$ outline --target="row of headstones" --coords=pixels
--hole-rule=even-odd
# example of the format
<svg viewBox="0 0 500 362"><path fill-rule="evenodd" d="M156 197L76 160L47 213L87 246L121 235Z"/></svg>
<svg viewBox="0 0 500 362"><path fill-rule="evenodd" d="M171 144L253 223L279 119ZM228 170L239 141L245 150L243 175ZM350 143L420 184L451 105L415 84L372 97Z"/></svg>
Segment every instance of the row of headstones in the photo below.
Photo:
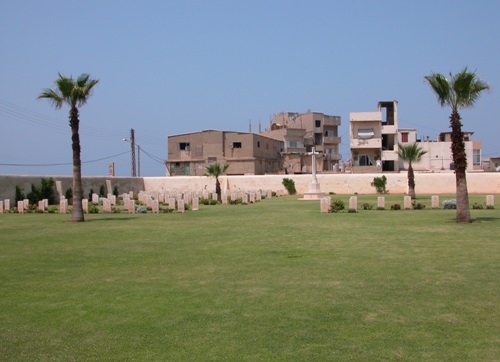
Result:
<svg viewBox="0 0 500 362"><path fill-rule="evenodd" d="M200 196L205 199L211 199L216 195L204 190L200 192L170 193L156 191L152 192L147 192L141 191L138 195L138 200L146 204L146 207L151 208L153 213L159 213L159 203L168 203L169 209L173 210L177 208L179 212L184 212L186 203L191 205L191 209L195 211L199 209L199 202ZM229 195L226 193L221 193L222 204L228 205L228 195L231 201L235 201L241 198L243 204L254 203L263 199L272 197L272 190L259 191L259 190L252 192L233 191ZM102 204L104 213L112 213L112 206L116 206L116 196L109 193L105 199L94 193L92 196L92 203L97 205ZM125 209L130 213L135 213L135 201L133 198L133 191L122 195ZM68 200L62 195L59 205L59 213L66 213L68 210ZM29 208L29 200L25 199L17 203L17 209L20 214ZM10 200L6 199L0 202L0 213L10 210ZM47 210L48 206L48 200L44 199L38 203L38 209L43 212ZM82 208L85 213L89 212L89 199L82 199ZM277 196L284 196L283 190L279 190L275 192Z"/></svg>
<svg viewBox="0 0 500 362"><path fill-rule="evenodd" d="M331 197L328 196L321 199L321 203L320 208L322 213L328 213L330 208L331 202ZM351 196L349 200L349 209L354 209L355 211L358 207L357 200L357 196ZM404 196L404 206L403 204L404 209L412 209L413 205L412 204L412 200L410 196ZM431 198L431 202L432 208L439 208L439 196L433 195ZM486 195L486 205L494 207L494 195ZM377 208L385 208L385 197L377 197Z"/></svg>

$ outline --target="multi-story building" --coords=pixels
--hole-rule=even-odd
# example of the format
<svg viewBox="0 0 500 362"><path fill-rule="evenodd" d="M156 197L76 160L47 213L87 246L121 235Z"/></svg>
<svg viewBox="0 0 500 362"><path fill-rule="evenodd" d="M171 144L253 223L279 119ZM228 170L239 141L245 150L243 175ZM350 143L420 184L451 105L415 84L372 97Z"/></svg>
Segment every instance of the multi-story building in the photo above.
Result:
<svg viewBox="0 0 500 362"><path fill-rule="evenodd" d="M230 175L242 175L246 174L259 175L282 172L282 160L283 142L267 137L251 133L233 132L213 130L204 130L206 131L176 135L168 137L168 159L166 163L167 169L171 176L181 175L200 176L206 174L206 166L213 163L228 164L230 165L226 173Z"/></svg>
<svg viewBox="0 0 500 362"><path fill-rule="evenodd" d="M403 169L407 166L398 157L399 144L411 144L419 141L420 148L427 152L418 163L412 164L415 170L429 171L454 170L451 151L451 132L442 132L435 141L417 139L417 129L398 129L398 120L397 101L378 102L378 112L350 112L350 143L352 168L353 172L367 172L398 171ZM472 140L472 132L464 132L464 138L469 170L481 169L481 142Z"/></svg>
<svg viewBox="0 0 500 362"><path fill-rule="evenodd" d="M454 170L454 167L451 148L451 132L441 132L436 140L430 140L428 137L424 140L417 139L416 130L412 129L401 129L397 131L400 144L419 142L419 147L426 152L418 163L413 164L414 170L437 171L445 171ZM483 169L481 162L481 142L472 140L473 132L463 132L464 136L465 149L468 162L467 170L479 170ZM399 169L406 168L401 159Z"/></svg>
<svg viewBox="0 0 500 362"><path fill-rule="evenodd" d="M270 128L259 134L284 142L283 161L283 167L288 173L307 172L311 171L311 158L309 154L314 146L319 155L317 158L317 172L333 171L333 166L341 160L341 156L339 152L339 147L341 140L338 134L338 128L342 122L340 116L330 116L322 113L309 111L305 114L286 112L276 114L270 122Z"/></svg>
<svg viewBox="0 0 500 362"><path fill-rule="evenodd" d="M397 171L399 162L397 142L398 142L398 122L397 101L378 102L378 111L374 112L351 112L349 125L351 162L353 172Z"/></svg>

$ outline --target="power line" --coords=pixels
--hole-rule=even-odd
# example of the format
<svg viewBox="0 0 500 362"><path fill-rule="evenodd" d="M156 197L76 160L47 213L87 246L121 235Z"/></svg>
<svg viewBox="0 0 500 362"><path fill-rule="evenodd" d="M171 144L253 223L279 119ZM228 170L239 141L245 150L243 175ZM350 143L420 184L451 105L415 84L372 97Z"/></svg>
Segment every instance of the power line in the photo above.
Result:
<svg viewBox="0 0 500 362"><path fill-rule="evenodd" d="M67 165L71 165L74 163L70 162L72 163L62 163L42 164L8 164L0 163L0 166L7 166L26 167L34 167L38 166L42 167L59 166ZM84 163L92 163L119 156L129 153L130 153L130 151L126 151L121 153L101 158L93 160L86 161L82 161L82 165Z"/></svg>

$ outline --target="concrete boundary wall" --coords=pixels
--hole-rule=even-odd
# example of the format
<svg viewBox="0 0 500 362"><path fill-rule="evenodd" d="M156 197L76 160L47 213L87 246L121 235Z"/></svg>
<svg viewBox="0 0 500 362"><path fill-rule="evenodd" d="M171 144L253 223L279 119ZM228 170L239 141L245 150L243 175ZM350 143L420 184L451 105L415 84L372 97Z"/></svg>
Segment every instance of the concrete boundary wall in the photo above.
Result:
<svg viewBox="0 0 500 362"><path fill-rule="evenodd" d="M106 180L110 180L112 188L117 187L120 194L131 191L135 193L142 191L196 191L206 189L213 193L215 189L215 178L203 176L147 177L95 177L82 177L84 195L88 195L91 189L98 194L102 184L106 188ZM310 174L297 175L221 176L220 180L223 191L239 190L244 191L259 190L286 190L282 184L283 177L294 180L297 191L300 195L308 191L311 178ZM375 188L370 185L375 177L379 177L383 174L352 174L339 173L337 174L318 174L317 179L323 192L334 192L338 194L376 194ZM66 176L0 175L0 200L10 199L14 203L16 186L23 188L25 194L31 191L31 184L39 186L42 178L52 178L56 181L61 181L62 195L72 186L72 177ZM453 172L447 173L415 173L416 194L452 194L456 193L455 182L455 176ZM467 174L468 189L470 194L500 194L500 172L472 172ZM407 172L384 174L387 178L387 188L391 194L405 194L407 190Z"/></svg>

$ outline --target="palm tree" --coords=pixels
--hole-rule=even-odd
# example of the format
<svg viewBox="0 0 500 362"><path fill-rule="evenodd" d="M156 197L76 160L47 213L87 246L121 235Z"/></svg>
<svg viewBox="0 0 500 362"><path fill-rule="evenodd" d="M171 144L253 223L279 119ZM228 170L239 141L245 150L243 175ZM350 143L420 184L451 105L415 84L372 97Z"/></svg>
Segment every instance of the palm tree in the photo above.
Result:
<svg viewBox="0 0 500 362"><path fill-rule="evenodd" d="M454 75L450 73L450 77L448 80L444 75L437 73L432 73L424 78L434 92L441 106L450 106L452 110L450 118L451 136L451 146L453 161L455 165L457 210L456 217L456 223L471 223L469 207L466 174L467 163L464 140L462 129L461 117L457 110L464 108L472 108L483 91L490 89L490 86L485 82L479 79L475 72L471 72L465 67L462 71Z"/></svg>
<svg viewBox="0 0 500 362"><path fill-rule="evenodd" d="M216 191L217 199L220 203L221 201L221 187L219 179L219 175L220 176L225 173L229 166L230 165L226 164L222 166L218 163L214 163L207 166L206 169L207 170L206 175L207 176L215 177L216 183Z"/></svg>
<svg viewBox="0 0 500 362"><path fill-rule="evenodd" d="M399 148L398 155L403 161L408 163L408 195L412 198L410 199L415 199L415 186L414 171L412 165L415 162L419 162L424 154L425 155L428 152L424 150L416 143L412 143L414 144L406 145L398 144Z"/></svg>
<svg viewBox="0 0 500 362"><path fill-rule="evenodd" d="M80 156L81 150L79 132L79 114L78 107L86 104L92 92L94 86L98 84L99 80L91 79L89 74L82 74L75 80L71 77L65 77L59 73L58 77L54 83L56 87L55 89L44 89L37 99L45 98L49 100L56 109L60 109L65 103L70 107L69 116L69 123L71 128L72 136L73 168L73 208L71 221L80 222L84 221L82 201L81 161Z"/></svg>

